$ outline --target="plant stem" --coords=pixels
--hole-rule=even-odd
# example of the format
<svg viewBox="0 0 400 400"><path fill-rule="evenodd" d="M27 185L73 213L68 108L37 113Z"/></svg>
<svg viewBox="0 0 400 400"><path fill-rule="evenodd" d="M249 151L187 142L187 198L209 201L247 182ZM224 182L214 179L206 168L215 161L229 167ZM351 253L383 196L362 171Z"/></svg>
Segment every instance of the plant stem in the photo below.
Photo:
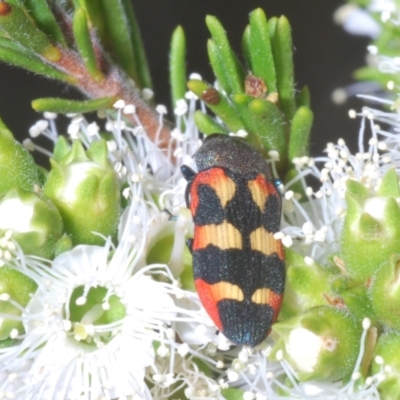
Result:
<svg viewBox="0 0 400 400"><path fill-rule="evenodd" d="M139 90L132 84L127 84L127 80L117 69L112 67L102 56L101 54L97 53L100 64L106 64L106 68L102 68L105 73L104 78L100 81L93 78L88 71L77 54L71 50L59 47L61 54L60 60L55 63L57 68L76 78L76 87L87 96L92 99L115 96L125 101L126 104L133 104L136 108L136 116L140 121L144 128L149 138L154 142L158 136L157 145L161 148L167 148L171 137L169 127L165 123L160 130L159 116L140 96ZM126 119L136 125L137 121L134 115L125 115Z"/></svg>

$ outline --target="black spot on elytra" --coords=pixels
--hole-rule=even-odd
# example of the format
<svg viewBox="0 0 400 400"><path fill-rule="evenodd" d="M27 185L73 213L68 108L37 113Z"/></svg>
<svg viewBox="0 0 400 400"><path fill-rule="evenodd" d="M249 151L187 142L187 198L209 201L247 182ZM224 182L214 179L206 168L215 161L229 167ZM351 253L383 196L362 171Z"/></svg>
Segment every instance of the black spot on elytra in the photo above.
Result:
<svg viewBox="0 0 400 400"><path fill-rule="evenodd" d="M250 300L254 291L260 288L268 288L278 294L283 293L285 280L285 268L284 261L275 253L269 256L255 250L244 251L236 249L223 250L214 245L210 245L203 249L193 251L193 270L195 279L201 278L209 284L213 284L223 281L229 282L239 286L242 290L246 299Z"/></svg>
<svg viewBox="0 0 400 400"><path fill-rule="evenodd" d="M262 215L260 209L254 201L248 186L248 181L255 179L255 174L248 174L244 176L236 174L230 173L228 175L233 179L236 185L237 189L233 198L227 204L226 209L227 221L233 225L242 235L243 242L245 248L250 248L249 239L249 234L262 225Z"/></svg>
<svg viewBox="0 0 400 400"><path fill-rule="evenodd" d="M278 232L280 228L281 210L281 202L280 198L276 195L269 195L266 200L264 211L262 215L262 224L266 230L273 233Z"/></svg>
<svg viewBox="0 0 400 400"><path fill-rule="evenodd" d="M198 185L197 191L199 202L194 218L194 222L196 225L200 225L219 224L223 222L225 218L225 212L222 206L219 198L213 188L208 185Z"/></svg>
<svg viewBox="0 0 400 400"><path fill-rule="evenodd" d="M271 327L274 315L274 311L270 306L257 304L250 302L241 302L226 299L221 301L217 304L222 325L222 331L231 341L238 345L249 345L253 347L261 343L266 337Z"/></svg>

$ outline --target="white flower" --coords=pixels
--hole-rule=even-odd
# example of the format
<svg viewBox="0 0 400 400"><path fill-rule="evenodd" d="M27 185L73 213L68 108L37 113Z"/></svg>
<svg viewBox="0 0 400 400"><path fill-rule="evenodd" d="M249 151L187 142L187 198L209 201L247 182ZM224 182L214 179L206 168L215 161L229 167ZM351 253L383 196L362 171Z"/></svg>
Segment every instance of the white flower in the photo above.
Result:
<svg viewBox="0 0 400 400"><path fill-rule="evenodd" d="M134 275L131 279L121 280L122 276L118 277L125 269L118 270L112 258L109 262L110 241L105 247L87 246L78 246L56 258L51 269L43 264L37 263L35 270L40 277L38 290L33 297L23 316L26 333L21 343L10 348L1 355L0 359L4 362L12 356L13 360L22 363L31 362L31 367L25 374L25 398L53 399L56 394L62 398L75 398L90 391L94 397L107 396L111 398L137 393L146 398L147 390L143 382L145 368L154 362L154 353L152 345L154 338L146 331L155 327L150 319L157 316L158 312L154 313L154 304L161 301L167 314L163 318L176 314L169 308L174 307L171 297L149 277L141 273ZM95 324L109 311L110 305L117 298L124 315L109 323ZM77 303L84 305L92 302L81 319L76 311ZM91 296L91 290L98 290L103 289L103 299L95 301ZM19 371L19 364L14 362L15 373ZM79 294L74 304L71 300Z"/></svg>
<svg viewBox="0 0 400 400"><path fill-rule="evenodd" d="M22 375L23 385L16 387L3 383L4 390L27 399L77 398L83 394L85 398L114 398L136 394L144 399L153 397L143 380L148 365L157 370L153 344L157 342L164 343L170 354L180 347L169 331L176 321L202 321L199 302L195 295L188 293L189 297L178 287L152 278L152 273L172 279L170 272L162 265L149 266L136 271L141 244L124 241L114 251L109 240L105 247L80 245L56 258L51 267L33 258L24 258L24 264L29 266L28 272L37 282L39 287L24 312L22 319L26 333L21 337L22 341L2 350L0 357L0 371L5 376ZM189 299L197 304L197 312L187 311L175 305L176 297Z"/></svg>

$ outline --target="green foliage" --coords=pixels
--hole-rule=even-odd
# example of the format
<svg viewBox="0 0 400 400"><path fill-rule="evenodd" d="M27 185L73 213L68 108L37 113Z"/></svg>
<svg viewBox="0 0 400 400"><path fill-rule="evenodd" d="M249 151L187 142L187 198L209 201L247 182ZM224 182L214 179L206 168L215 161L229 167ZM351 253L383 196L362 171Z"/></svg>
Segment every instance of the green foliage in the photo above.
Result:
<svg viewBox="0 0 400 400"><path fill-rule="evenodd" d="M137 23L131 2L127 0L76 0L56 3L51 0L10 0L0 3L0 61L23 68L32 72L76 86L86 97L101 101L83 105L62 103L61 99L45 103L43 98L33 104L37 110L52 110L56 112L73 112L67 110L73 108L78 112L84 112L88 107L92 110L112 106L113 102L103 102L103 97L121 98L128 102L135 101L138 108L145 108L148 119L157 121L157 115L139 96L139 89L151 88L151 79ZM147 124L143 121L143 125L153 126L150 120Z"/></svg>
<svg viewBox="0 0 400 400"><path fill-rule="evenodd" d="M15 42L45 58L50 62L56 62L60 60L61 54L58 48L52 44L51 40L45 33L40 30L30 17L26 9L3 2L0 5L0 20L1 36L10 38Z"/></svg>
<svg viewBox="0 0 400 400"><path fill-rule="evenodd" d="M400 331L400 249L399 244L400 208L397 202L400 192L399 178L394 167L385 173L378 189L374 190L354 180L348 180L346 193L347 209L340 240L340 250L335 260L335 265L319 265L314 262L306 262L304 256L289 249L285 250L287 272L285 294L278 324L273 325L273 333L279 340L273 351L275 357L278 350L282 350L286 361L289 359L298 374L300 380L319 379L335 379L335 373L344 373L341 378L346 378L344 371L353 372L360 339L360 328L367 317L371 325L365 338L360 371L365 379L372 373L377 373L380 366L372 362L375 354L384 357L384 364L391 368L382 380L379 388L383 398L393 399L398 398L399 386L396 382L400 364L398 355ZM289 350L295 348L287 342L297 335L301 340L302 328L306 329L313 334L320 336L319 329L325 330L324 325L329 328L322 332L324 340L330 335L340 335L346 329L346 346L350 340L354 343L345 351L348 355L352 354L352 361L341 359L344 364L340 365L339 357L327 361L329 354L318 351L318 362L312 365L312 370L302 371L302 367L298 362L299 353ZM324 323L325 315L320 310L336 310L337 315L328 316ZM355 354L352 349L353 345L358 348ZM305 320L313 322L306 327ZM335 333L339 324L345 324ZM309 332L303 337L313 337ZM330 369L336 362L336 370ZM339 344L339 336L335 336ZM330 322L330 327L325 322Z"/></svg>
<svg viewBox="0 0 400 400"><path fill-rule="evenodd" d="M117 99L116 97L107 97L91 100L79 101L73 100L69 100L57 98L42 98L32 101L32 108L37 111L44 112L46 111L51 112L66 114L67 113L86 113L96 111L96 110L110 108L114 104Z"/></svg>
<svg viewBox="0 0 400 400"><path fill-rule="evenodd" d="M76 10L74 14L73 21L73 29L74 35L78 50L83 61L88 71L93 78L100 80L103 78L102 74L98 68L95 52L91 39L89 30L88 25L88 21L85 9L81 8Z"/></svg>
<svg viewBox="0 0 400 400"><path fill-rule="evenodd" d="M175 106L177 101L184 98L186 90L186 41L184 32L182 27L178 26L173 33L171 41L170 60L169 71L170 69L170 77L171 89L172 103L173 107Z"/></svg>
<svg viewBox="0 0 400 400"><path fill-rule="evenodd" d="M33 191L36 184L39 186L39 177L34 160L30 153L18 142L15 140L13 135L0 119L0 174L1 178L0 183L0 195L4 194L11 189L16 188L20 188L29 191Z"/></svg>
<svg viewBox="0 0 400 400"><path fill-rule="evenodd" d="M236 132L243 130L248 133L247 140L268 156L269 151L274 150L279 153L278 171L285 175L294 167L292 163L293 158L308 155L310 132L313 120L313 114L309 107L310 103L309 91L304 87L297 96L294 84L293 51L290 25L285 17L273 18L268 21L263 10L257 9L250 14L250 22L243 34L242 46L245 64L241 64L231 47L227 36L219 20L211 15L206 18L206 23L212 37L207 42L208 57L218 83L215 88L202 81L192 80L188 81L188 88L202 100L207 106L222 122L216 122L204 114L196 113L195 120L197 126L204 134Z"/></svg>

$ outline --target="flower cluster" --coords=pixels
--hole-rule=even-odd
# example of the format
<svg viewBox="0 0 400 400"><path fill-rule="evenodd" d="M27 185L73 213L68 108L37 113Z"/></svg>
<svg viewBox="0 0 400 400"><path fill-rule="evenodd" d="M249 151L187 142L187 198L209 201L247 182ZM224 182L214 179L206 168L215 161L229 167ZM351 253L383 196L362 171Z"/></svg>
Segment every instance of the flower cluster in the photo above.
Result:
<svg viewBox="0 0 400 400"><path fill-rule="evenodd" d="M108 113L99 113L99 122L89 122L80 114L71 114L66 136L58 135L54 113L48 113L30 129L31 138L20 145L1 122L0 132L0 398L29 399L233 399L256 400L288 398L331 399L396 399L399 395L400 360L399 287L400 186L398 176L400 170L398 101L373 99L393 109L383 112L365 106L361 113L351 111L349 116L361 118L358 152L353 155L343 140L327 145L324 157L295 157L301 134L308 135L312 119L305 90L295 101L305 103L295 111L294 101L286 108L293 141L283 161L290 167L281 188L283 208L281 230L274 235L285 245L287 280L282 310L270 336L256 348L235 346L216 329L194 290L191 255L185 241L194 234L191 216L185 205L185 182L179 169L184 164L196 169L192 156L202 143L195 121L210 129L237 126L230 135L243 136L258 133L260 113L254 120L248 118L262 105L261 113L280 112L262 86L258 98L252 93L242 93L242 75L236 77L239 89L230 88L243 112L215 123L206 112L205 104L218 115L232 109L227 88L222 87L223 70L215 87L207 86L209 97L195 96L206 87L200 76L192 74L189 86L193 91L175 103L175 129L166 129L163 119L168 110L162 105L155 107L159 127L151 126L151 135L136 106L119 99ZM209 45L214 59L221 48L229 55L225 62L236 62L219 21L208 18L214 39L224 46ZM251 18L252 41L267 30L265 17L259 9ZM27 150L41 152L50 158L50 173L36 164ZM283 169L279 155L272 149L269 162L275 179ZM281 29L274 40L291 32L285 18L272 20ZM50 141L50 150L39 147L34 140L39 134ZM383 57L382 70L389 65L396 71L398 61ZM253 67L264 66L264 59L250 53ZM250 87L256 77L248 76L245 83ZM292 73L281 79L292 82ZM283 93L273 92L275 100ZM398 89L393 80L389 88ZM268 67L275 72L273 61Z"/></svg>
<svg viewBox="0 0 400 400"><path fill-rule="evenodd" d="M172 398L183 395L189 398L229 399L241 393L244 399L278 398L282 394L323 399L328 392L339 398L363 398L366 394L378 398L376 387L387 374L379 357L372 377L364 380L361 373L367 353L370 361L371 323L360 310L360 320L343 311L351 302L336 303L330 279L345 268L340 257L341 239L350 182L362 184L363 190L379 191L397 160L397 136L378 127L375 123L380 120L397 125L395 114L366 109L361 114L363 129L368 122L373 134L367 150L352 155L342 139L337 145L328 144L326 157L295 159L298 176L283 188L284 213L280 235L287 249L288 285L280 322L273 327L273 336L257 348L235 348L217 331L201 306L193 284L190 255L184 241L192 234L192 221L184 203L185 184L178 168L183 163L194 166L190 156L200 145L198 133L191 120L197 100L191 95L174 111L185 123L185 132L175 128L172 134L170 151L175 155L175 164L147 138L144 130L125 126L122 115L131 108L120 102L115 104L117 117L105 120L106 134L101 134L98 125L88 122L81 116L71 116L67 139L58 138L52 113L32 128L31 135L38 131L55 142L53 168L48 178L56 204L60 197L76 208L76 213L62 217L63 221L76 215L85 222L83 237L78 223L61 228L48 253L54 256L44 256L39 245L36 250L25 250L23 234L46 232L59 218L58 214L48 220L47 208L31 209L31 221L39 221L21 229L20 224L26 219L27 205L20 206L28 191L7 193L0 207L14 223L3 228L2 250L1 331L3 340L0 352L2 383L0 389L5 395L20 398L66 398ZM122 213L115 218L113 207L105 204L100 213L89 204L88 196L94 196L93 202L117 200ZM108 209L118 232L102 231L98 221ZM322 183L317 190L307 186L306 179L311 175ZM85 186L93 175L101 181L109 180L102 195L102 183ZM380 355L384 357L386 344L396 339L383 336ZM39 149L30 139L24 146ZM349 384L338 383L350 377ZM323 385L314 382L323 379Z"/></svg>
<svg viewBox="0 0 400 400"><path fill-rule="evenodd" d="M121 102L116 102L117 119L108 118L106 123L107 141L101 138L100 130L96 123L88 124L82 116L71 116L67 140L56 133L53 114L48 114L30 130L32 138L41 133L55 143L50 174L46 178L44 189L46 201L28 187L8 190L4 188L5 193L0 208L2 215L1 270L1 360L3 377L0 391L4 396L22 398L121 398L134 395L138 398L164 398L181 389L214 393L220 387L205 375L199 377L199 367L193 359L204 359L203 363L209 363L207 354L226 344L217 334L194 292L186 290L181 286L191 287L187 264L184 260L185 238L191 231L191 221L183 207L183 186L176 167L147 137L143 129L126 127L122 119L123 112L136 112ZM182 141L182 132L174 130L172 139L177 165L198 146L197 131L192 129L193 134L189 140ZM19 144L11 140L8 149L5 140L2 155L5 162L8 152L20 151L27 160L32 160ZM41 150L29 139L23 144L30 149ZM164 207L177 215L176 222L172 222ZM15 171L8 171L9 186L13 186L12 177ZM37 170L28 164L27 172ZM159 106L160 122L164 109ZM32 237L38 238L31 249ZM179 278L185 273L189 277L185 280ZM182 114L187 112L185 101Z"/></svg>

